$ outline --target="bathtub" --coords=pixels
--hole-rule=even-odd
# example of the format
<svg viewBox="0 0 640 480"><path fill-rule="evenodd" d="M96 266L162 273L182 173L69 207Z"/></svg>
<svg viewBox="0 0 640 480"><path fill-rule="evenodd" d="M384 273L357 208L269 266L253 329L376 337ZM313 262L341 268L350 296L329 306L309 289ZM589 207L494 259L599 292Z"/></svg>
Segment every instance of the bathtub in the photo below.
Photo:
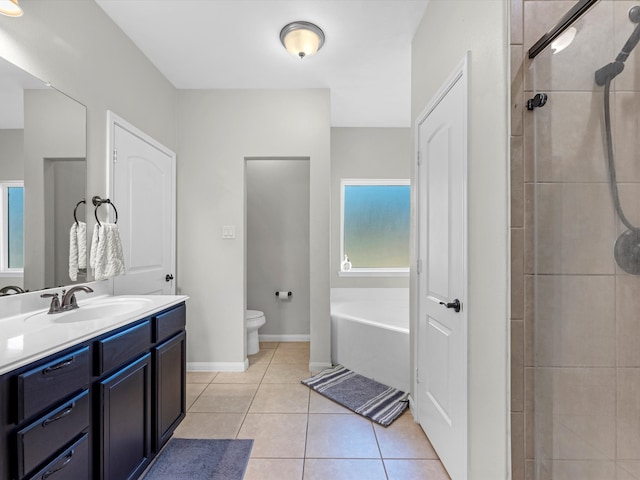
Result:
<svg viewBox="0 0 640 480"><path fill-rule="evenodd" d="M410 387L409 290L404 288L333 288L331 294L332 362L343 366L355 372L401 390L408 392Z"/></svg>

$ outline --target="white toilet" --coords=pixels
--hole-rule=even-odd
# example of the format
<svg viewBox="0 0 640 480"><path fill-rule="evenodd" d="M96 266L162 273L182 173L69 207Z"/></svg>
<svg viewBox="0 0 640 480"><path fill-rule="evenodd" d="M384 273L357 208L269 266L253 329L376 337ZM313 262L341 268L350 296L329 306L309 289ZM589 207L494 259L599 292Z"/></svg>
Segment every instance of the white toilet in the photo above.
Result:
<svg viewBox="0 0 640 480"><path fill-rule="evenodd" d="M266 323L266 319L264 314L262 311L250 310L246 310L246 333L247 351L247 355L252 355L258 353L259 349L259 342L258 329Z"/></svg>

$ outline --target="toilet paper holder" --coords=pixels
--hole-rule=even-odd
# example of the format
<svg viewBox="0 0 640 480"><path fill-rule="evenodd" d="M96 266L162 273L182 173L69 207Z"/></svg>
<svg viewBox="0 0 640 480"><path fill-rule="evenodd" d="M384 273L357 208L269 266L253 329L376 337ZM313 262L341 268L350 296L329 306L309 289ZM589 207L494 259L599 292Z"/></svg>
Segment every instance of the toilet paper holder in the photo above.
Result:
<svg viewBox="0 0 640 480"><path fill-rule="evenodd" d="M276 291L275 294L278 298L281 294L281 293L285 293L284 292ZM292 296L292 292L291 291L287 291L289 292L285 292L287 293L287 297L291 297Z"/></svg>

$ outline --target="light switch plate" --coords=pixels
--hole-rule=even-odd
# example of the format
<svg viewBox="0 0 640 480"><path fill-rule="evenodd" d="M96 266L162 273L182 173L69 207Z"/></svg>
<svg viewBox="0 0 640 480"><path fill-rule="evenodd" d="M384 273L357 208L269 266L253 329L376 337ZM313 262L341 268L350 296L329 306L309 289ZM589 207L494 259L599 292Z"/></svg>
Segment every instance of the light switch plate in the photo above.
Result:
<svg viewBox="0 0 640 480"><path fill-rule="evenodd" d="M235 226L223 226L222 229L222 238L225 239L235 239Z"/></svg>

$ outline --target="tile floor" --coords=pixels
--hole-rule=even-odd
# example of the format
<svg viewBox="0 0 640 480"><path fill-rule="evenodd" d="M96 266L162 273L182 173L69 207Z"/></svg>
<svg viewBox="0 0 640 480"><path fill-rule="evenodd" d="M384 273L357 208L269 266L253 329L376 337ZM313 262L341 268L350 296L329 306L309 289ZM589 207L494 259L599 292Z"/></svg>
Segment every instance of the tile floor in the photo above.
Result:
<svg viewBox="0 0 640 480"><path fill-rule="evenodd" d="M261 343L260 353L249 357L250 367L245 373L215 372L187 372L187 416L175 432L175 437L194 438L251 438L255 441L244 480L383 480L450 480L429 441L408 410L389 427L384 428L330 401L301 384L300 380L309 377L309 343L272 343Z"/></svg>

